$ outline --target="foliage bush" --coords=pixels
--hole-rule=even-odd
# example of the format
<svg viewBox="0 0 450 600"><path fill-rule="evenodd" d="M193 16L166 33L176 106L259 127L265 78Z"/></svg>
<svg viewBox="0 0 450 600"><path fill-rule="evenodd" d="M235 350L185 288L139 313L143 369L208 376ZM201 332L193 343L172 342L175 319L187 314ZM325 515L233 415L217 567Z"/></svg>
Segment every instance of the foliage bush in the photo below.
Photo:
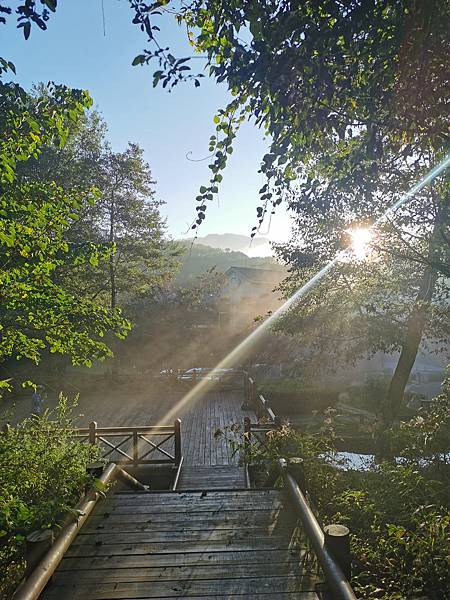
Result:
<svg viewBox="0 0 450 600"><path fill-rule="evenodd" d="M62 395L56 409L39 417L35 416L28 418L15 428L10 428L7 434L0 435L0 570L2 574L0 581L0 598L9 598L22 577L25 567L24 553L26 536L33 531L51 528L69 510L75 505L83 492L85 486L91 479L86 470L86 466L97 458L95 447L75 441L69 430L73 427L72 412L73 408Z"/></svg>
<svg viewBox="0 0 450 600"><path fill-rule="evenodd" d="M262 394L271 402L277 405L278 411L284 414L294 414L298 412L306 412L314 410L322 410L327 407L335 405L337 401L339 392L337 389L316 386L306 381L296 378L284 378L280 379L268 379L258 382L258 391Z"/></svg>
<svg viewBox="0 0 450 600"><path fill-rule="evenodd" d="M384 409L384 404L389 385L389 378L385 377L370 377L365 383L358 385L353 385L348 391L350 405L368 410L376 414L382 414Z"/></svg>
<svg viewBox="0 0 450 600"><path fill-rule="evenodd" d="M286 425L267 434L265 448L249 439L244 445L239 438L239 430L232 430L231 442L235 451L245 452L248 461L265 468L266 473L277 458L302 457L309 495L324 523L340 523L349 526L352 538L353 574L352 584L357 595L362 598L382 600L412 600L423 596L430 600L443 600L449 597L450 582L448 558L450 554L450 468L448 452L448 442L450 438L450 399L441 395L427 411L423 410L413 419L385 433L399 459L368 462L366 471L354 471L340 459L334 447L336 439L333 424L333 411L327 411L321 431L314 433L297 432Z"/></svg>

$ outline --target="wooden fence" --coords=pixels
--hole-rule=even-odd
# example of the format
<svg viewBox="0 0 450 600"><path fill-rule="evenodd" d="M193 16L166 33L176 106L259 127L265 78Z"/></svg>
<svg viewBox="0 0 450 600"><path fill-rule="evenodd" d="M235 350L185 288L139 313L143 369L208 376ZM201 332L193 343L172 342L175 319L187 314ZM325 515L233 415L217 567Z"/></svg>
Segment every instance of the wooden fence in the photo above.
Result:
<svg viewBox="0 0 450 600"><path fill-rule="evenodd" d="M268 401L264 397L263 395L258 392L256 382L248 374L244 372L244 396L245 398L243 408L253 410L255 413L258 420L266 419L270 422L278 423L279 419L271 408Z"/></svg>
<svg viewBox="0 0 450 600"><path fill-rule="evenodd" d="M125 464L134 466L145 465L180 465L182 459L181 442L181 420L177 419L172 426L149 426L127 427L99 427L95 421L91 421L88 428L84 428L73 430L74 437L82 442L98 445L102 448L102 457L119 464Z"/></svg>

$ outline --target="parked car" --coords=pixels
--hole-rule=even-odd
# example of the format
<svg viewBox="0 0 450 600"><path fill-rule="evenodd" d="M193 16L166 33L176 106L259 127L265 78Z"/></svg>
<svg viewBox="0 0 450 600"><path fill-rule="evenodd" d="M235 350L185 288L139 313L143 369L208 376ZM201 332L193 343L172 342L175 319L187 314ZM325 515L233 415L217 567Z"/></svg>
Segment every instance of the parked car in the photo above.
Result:
<svg viewBox="0 0 450 600"><path fill-rule="evenodd" d="M241 387L243 384L243 379L242 370L230 368L226 369L222 368L215 369L209 368L191 368L178 376L177 380L180 384L189 385L193 385L200 381L206 381L212 385L225 389L235 389Z"/></svg>

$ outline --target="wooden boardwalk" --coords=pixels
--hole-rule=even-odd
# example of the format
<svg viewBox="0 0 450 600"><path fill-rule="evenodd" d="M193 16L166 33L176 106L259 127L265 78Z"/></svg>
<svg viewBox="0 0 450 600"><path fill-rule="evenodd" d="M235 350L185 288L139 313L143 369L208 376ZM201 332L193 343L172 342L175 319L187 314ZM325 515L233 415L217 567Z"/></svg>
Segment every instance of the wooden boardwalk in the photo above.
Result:
<svg viewBox="0 0 450 600"><path fill-rule="evenodd" d="M215 435L219 431L223 431L228 426L235 423L243 424L244 417L254 413L242 411L241 407L243 400L242 391L230 391L214 390L207 393L180 415L182 420L182 431L183 439L182 446L185 465L199 466L238 465L239 456L233 456L232 449L224 435Z"/></svg>
<svg viewBox="0 0 450 600"><path fill-rule="evenodd" d="M144 492L114 491L98 504L67 552L54 575L52 582L40 597L44 600L93 600L175 598L215 599L236 598L255 599L317 600L322 597L316 590L317 578L305 563L305 543L293 512L287 503L283 491L247 489L244 473L224 436L216 436L216 431L234 423L242 423L247 413L241 411L243 393L217 390L209 392L178 415L182 420L182 450L184 461L179 482L181 490ZM152 418L147 424L157 423L163 415Z"/></svg>
<svg viewBox="0 0 450 600"><path fill-rule="evenodd" d="M165 492L145 494L117 493L100 503L66 554L46 592L41 596L45 600L90 600L170 598L242 598L318 600L319 596L315 592L316 579L304 564L304 542L292 512L286 507L282 492L274 490L247 490L222 492Z"/></svg>

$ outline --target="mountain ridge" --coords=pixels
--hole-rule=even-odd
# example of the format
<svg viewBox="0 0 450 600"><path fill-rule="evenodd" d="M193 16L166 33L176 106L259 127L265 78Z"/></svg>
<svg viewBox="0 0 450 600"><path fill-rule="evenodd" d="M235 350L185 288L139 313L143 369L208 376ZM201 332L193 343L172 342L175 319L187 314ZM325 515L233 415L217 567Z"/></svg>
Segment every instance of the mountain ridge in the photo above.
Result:
<svg viewBox="0 0 450 600"><path fill-rule="evenodd" d="M252 239L250 236L240 234L228 233L222 234L208 234L204 236L195 238L189 238L178 241L185 242L194 242L194 245L198 244L224 250L228 250L237 252L241 252L251 257L262 256L273 256L270 245L270 240L264 237L256 237ZM258 255L258 251L263 252Z"/></svg>

